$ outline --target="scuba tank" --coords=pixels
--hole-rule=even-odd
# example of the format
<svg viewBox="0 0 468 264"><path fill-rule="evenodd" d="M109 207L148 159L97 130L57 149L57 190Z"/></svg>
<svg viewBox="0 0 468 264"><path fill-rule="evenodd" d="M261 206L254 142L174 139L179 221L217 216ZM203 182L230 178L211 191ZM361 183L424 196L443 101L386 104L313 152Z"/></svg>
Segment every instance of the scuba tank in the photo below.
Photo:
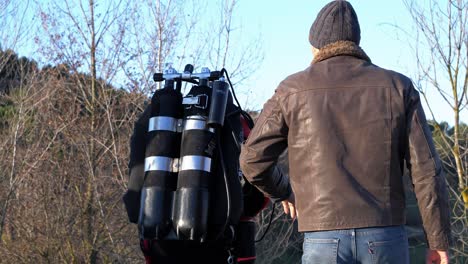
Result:
<svg viewBox="0 0 468 264"><path fill-rule="evenodd" d="M184 107L184 122L181 145L180 158L181 162L177 187L174 197L174 205L172 218L177 237L184 240L195 240L201 242L205 240L207 228L209 195L212 167L212 162L215 149L215 132L213 128L208 127L207 122L209 110L211 88L204 84L197 86L193 86L183 101Z"/></svg>
<svg viewBox="0 0 468 264"><path fill-rule="evenodd" d="M171 213L172 197L177 185L178 160L180 151L180 140L181 136L179 130L182 113L181 102L182 104L182 94L178 91L174 89L174 80L166 80L165 87L156 91L153 96L151 102L151 116L149 120L146 144L145 163L145 171L144 184L142 189L139 219L139 224L140 234L143 238L156 239L160 239L167 235L171 229Z"/></svg>

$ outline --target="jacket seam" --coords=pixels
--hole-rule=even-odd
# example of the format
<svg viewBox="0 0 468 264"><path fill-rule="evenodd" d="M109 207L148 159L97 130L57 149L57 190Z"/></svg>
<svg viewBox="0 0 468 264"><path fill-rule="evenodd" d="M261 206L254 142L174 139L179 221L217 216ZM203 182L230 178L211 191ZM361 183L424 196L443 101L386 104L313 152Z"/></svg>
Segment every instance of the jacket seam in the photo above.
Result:
<svg viewBox="0 0 468 264"><path fill-rule="evenodd" d="M324 90L331 89L335 90L342 89L348 89L367 88L387 88L390 86L380 86L370 85L368 86L364 85L360 85L358 86L351 86L333 87L317 87L304 89L299 91L290 92L289 91L287 95L285 95L285 99L288 99L289 97L290 96L298 93L311 91L316 90Z"/></svg>
<svg viewBox="0 0 468 264"><path fill-rule="evenodd" d="M384 133L387 135L383 138L388 138L389 142L387 146L386 153L388 161L387 167L385 168L386 186L383 187L386 192L386 196L388 200L386 202L386 206L391 207L387 209L391 217L393 217L394 213L391 209L395 201L392 199L391 184L393 159L392 158L392 151L394 139L393 136L393 123L392 94L391 89L385 86L381 86L387 89L383 92L386 93L387 106L386 108L387 114L386 118L389 118L389 130L385 129Z"/></svg>
<svg viewBox="0 0 468 264"><path fill-rule="evenodd" d="M268 117L264 119L262 123L258 126L260 130L262 129L265 124L271 117L269 115ZM273 109L276 109L276 107L280 107L280 112L282 111L281 106L279 101L275 99L275 104L276 104L274 108L273 106ZM252 149L248 144L246 145L249 150L253 150ZM252 137L250 137L247 139L247 143L248 142L250 138L254 138ZM283 113L280 114L283 116Z"/></svg>
<svg viewBox="0 0 468 264"><path fill-rule="evenodd" d="M416 110L416 121L419 128L422 133L423 136L425 141L427 150L428 150L431 155L431 160L433 164L434 170L434 174L437 172L437 166L435 162L434 156L434 152L433 154L429 145L428 140L425 133L424 134L424 130L420 122L418 112L418 107ZM437 176L436 175L432 175L435 176Z"/></svg>

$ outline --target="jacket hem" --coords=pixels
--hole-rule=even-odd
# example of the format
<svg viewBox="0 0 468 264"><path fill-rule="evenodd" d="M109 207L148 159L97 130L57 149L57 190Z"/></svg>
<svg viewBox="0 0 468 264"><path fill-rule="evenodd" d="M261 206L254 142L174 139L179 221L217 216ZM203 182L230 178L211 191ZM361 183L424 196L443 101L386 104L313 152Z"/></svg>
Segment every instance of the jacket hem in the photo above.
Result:
<svg viewBox="0 0 468 264"><path fill-rule="evenodd" d="M334 230L344 229L359 228L363 228L383 226L404 225L406 221L404 217L396 218L390 220L385 220L377 221L374 219L360 219L352 221L348 219L342 222L333 222L311 223L298 223L298 228L299 232L321 231Z"/></svg>

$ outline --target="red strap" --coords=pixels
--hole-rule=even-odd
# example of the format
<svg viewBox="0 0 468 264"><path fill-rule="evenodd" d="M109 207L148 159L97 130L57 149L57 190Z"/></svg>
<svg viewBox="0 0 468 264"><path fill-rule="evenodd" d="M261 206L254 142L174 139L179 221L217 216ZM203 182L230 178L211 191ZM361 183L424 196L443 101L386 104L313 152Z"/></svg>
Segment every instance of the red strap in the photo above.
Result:
<svg viewBox="0 0 468 264"><path fill-rule="evenodd" d="M151 251L151 243L152 241L148 239L144 239L140 241L141 248L145 258L146 264L152 264Z"/></svg>
<svg viewBox="0 0 468 264"><path fill-rule="evenodd" d="M243 216L241 216L240 221L243 222L253 222L255 221L255 217Z"/></svg>
<svg viewBox="0 0 468 264"><path fill-rule="evenodd" d="M265 196L264 198L264 202L263 205L257 214L267 207L269 202L270 202L270 199L269 198Z"/></svg>
<svg viewBox="0 0 468 264"><path fill-rule="evenodd" d="M254 260L256 260L256 257L254 256L250 257L245 257L237 258L237 261L240 262Z"/></svg>
<svg viewBox="0 0 468 264"><path fill-rule="evenodd" d="M242 126L243 131L244 139L247 139L251 131L251 129L249 127L247 122L241 114L240 119Z"/></svg>

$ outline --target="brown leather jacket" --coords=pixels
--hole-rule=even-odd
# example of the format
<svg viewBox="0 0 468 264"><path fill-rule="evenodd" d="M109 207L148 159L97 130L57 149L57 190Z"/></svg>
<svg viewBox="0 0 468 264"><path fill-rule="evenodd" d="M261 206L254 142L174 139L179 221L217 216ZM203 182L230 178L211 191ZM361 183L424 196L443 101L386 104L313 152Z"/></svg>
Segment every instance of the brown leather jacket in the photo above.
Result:
<svg viewBox="0 0 468 264"><path fill-rule="evenodd" d="M287 148L289 152L289 176L292 189L295 195L298 214L299 231L314 231L405 224L405 202L402 178L404 162L410 170L429 245L433 249L445 250L449 247L450 229L448 197L441 163L435 149L418 94L410 79L401 74L380 68L372 64L362 49L353 43L345 41L333 43L321 49L310 67L287 78L281 82L274 95L265 105L241 153L241 167L247 179L272 198L278 200L285 200L290 194L289 180L275 168L278 156Z"/></svg>

